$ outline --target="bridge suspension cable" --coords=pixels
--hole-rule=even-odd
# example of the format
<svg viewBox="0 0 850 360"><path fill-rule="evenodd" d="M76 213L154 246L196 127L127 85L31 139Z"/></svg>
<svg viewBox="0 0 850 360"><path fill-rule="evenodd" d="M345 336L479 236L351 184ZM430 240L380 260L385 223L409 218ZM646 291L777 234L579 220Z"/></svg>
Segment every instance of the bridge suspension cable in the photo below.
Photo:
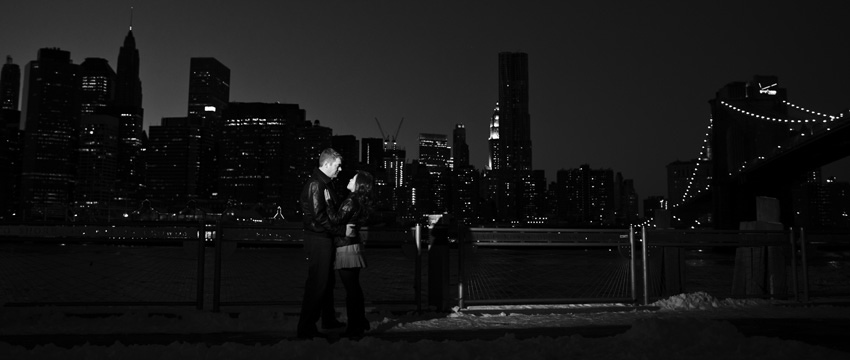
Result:
<svg viewBox="0 0 850 360"><path fill-rule="evenodd" d="M826 123L841 119L844 117L844 113L837 115L829 115L805 109L787 102L788 101L783 101L786 105L791 106L797 109L820 116L827 118L822 119L783 119L762 115L745 110L732 105L722 100L721 104L733 110L755 118L776 122L791 123Z"/></svg>
<svg viewBox="0 0 850 360"><path fill-rule="evenodd" d="M711 132L713 124L713 119L709 117L709 124L706 131L700 152L700 154L696 161L693 172L688 179L688 184L683 195L681 200L672 207L677 207L682 204L687 200L695 196L704 190L707 190L710 186L710 182L706 182L705 188L697 189L695 183L697 175L700 171L700 167L707 163L708 159L708 149Z"/></svg>

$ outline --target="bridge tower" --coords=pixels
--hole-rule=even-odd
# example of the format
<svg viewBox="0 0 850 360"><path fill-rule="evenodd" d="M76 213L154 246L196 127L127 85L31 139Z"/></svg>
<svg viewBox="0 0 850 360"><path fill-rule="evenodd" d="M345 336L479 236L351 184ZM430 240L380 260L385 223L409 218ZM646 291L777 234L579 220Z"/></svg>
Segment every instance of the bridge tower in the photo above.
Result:
<svg viewBox="0 0 850 360"><path fill-rule="evenodd" d="M788 111L783 102L787 98L786 89L779 87L777 76L755 76L751 82L731 82L717 92L715 98L710 101L713 123L711 136L713 153L711 185L713 189L713 218L716 229L738 229L739 222L755 219L756 203L755 196L768 196L780 199L781 221L789 225L793 216L791 202L791 186L799 180L800 176L784 174L768 181L754 181L745 178L745 174L737 175L748 166L776 153L778 148L792 139L793 134L787 123L769 120L765 118L780 119L788 119Z"/></svg>

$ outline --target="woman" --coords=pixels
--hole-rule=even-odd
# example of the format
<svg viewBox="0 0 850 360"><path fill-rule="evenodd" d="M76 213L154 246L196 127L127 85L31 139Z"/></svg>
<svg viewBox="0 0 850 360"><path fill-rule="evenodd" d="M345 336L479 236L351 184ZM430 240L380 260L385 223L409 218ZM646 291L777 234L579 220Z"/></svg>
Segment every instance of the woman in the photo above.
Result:
<svg viewBox="0 0 850 360"><path fill-rule="evenodd" d="M364 225L372 213L372 198L373 176L366 171L358 171L348 183L347 188L350 192L348 196L341 204L337 212L329 212L330 221L334 224L347 224L349 229L345 237L339 237L335 239L336 255L334 266L337 271L346 290L346 307L348 315L348 326L343 336L354 337L362 336L365 331L370 329L369 323L365 316L365 308L363 292L359 280L360 269L366 267L366 262L362 254L362 244L359 232L360 227Z"/></svg>

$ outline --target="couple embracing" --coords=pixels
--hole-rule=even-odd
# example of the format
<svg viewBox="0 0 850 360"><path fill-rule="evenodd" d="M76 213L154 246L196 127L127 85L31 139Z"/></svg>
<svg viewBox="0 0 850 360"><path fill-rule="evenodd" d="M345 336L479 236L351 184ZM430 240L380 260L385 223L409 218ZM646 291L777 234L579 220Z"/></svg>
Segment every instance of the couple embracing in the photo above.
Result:
<svg viewBox="0 0 850 360"><path fill-rule="evenodd" d="M334 269L338 272L346 291L346 306L348 322L344 337L358 337L371 327L365 316L365 308L363 292L359 280L360 269L365 268L366 264L362 254L362 242L358 231L372 213L372 196L373 176L367 172L359 170L346 186L350 193L340 204L332 181L341 172L342 156L333 149L327 148L319 156L319 165L303 188L300 199L303 216L304 242L308 265L308 272L296 336L303 338L328 337L317 329L316 324L321 317L323 330L346 326L335 318L333 289L335 282Z"/></svg>

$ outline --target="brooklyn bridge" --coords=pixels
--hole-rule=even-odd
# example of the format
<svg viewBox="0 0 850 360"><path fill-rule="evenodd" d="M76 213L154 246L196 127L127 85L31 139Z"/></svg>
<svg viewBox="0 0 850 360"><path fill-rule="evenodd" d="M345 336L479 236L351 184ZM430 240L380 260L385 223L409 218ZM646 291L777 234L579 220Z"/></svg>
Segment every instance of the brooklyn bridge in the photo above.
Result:
<svg viewBox="0 0 850 360"><path fill-rule="evenodd" d="M788 225L793 224L794 214L793 188L805 181L808 174L824 166L850 155L850 120L846 110L838 114L827 114L795 104L788 100L786 90L778 85L777 76L755 76L751 82L733 82L720 89L710 101L711 115L696 167L683 197L679 199L670 199L673 216L686 226L700 225L717 229L737 229L740 221L756 220L756 197L770 197L778 200L781 223Z"/></svg>

